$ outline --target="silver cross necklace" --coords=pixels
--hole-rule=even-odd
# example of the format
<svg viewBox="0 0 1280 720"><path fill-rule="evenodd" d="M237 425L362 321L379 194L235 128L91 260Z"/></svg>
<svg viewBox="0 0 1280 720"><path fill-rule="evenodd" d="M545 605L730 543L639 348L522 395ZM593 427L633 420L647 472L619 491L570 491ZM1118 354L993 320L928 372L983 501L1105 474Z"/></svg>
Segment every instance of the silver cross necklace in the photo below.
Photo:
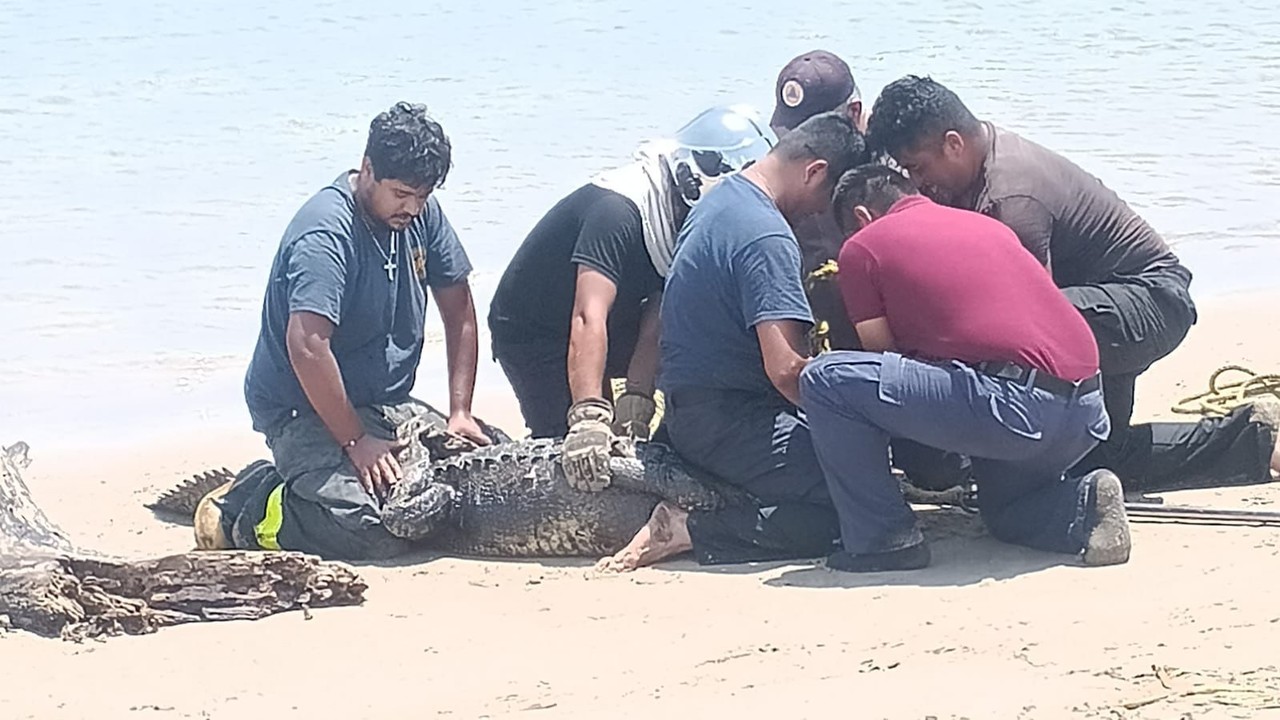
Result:
<svg viewBox="0 0 1280 720"><path fill-rule="evenodd" d="M364 216L364 214L357 209L357 213L360 215L361 219L374 241L375 246L386 262L382 267L386 271L389 282L394 282L395 276L395 271L397 270L396 257L398 248L397 237L397 233L393 230L389 234L390 253L384 252L377 236L373 231Z"/></svg>

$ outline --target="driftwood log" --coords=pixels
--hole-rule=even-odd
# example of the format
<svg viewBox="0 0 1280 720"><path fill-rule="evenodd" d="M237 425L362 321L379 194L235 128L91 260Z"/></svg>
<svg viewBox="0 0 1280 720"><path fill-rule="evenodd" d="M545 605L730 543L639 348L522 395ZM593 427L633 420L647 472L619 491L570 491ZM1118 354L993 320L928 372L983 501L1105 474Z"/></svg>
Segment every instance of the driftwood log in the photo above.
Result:
<svg viewBox="0 0 1280 720"><path fill-rule="evenodd" d="M122 560L79 548L34 503L20 472L29 464L25 442L0 451L0 630L11 627L45 636L76 640L107 635L149 633L166 626L192 622L259 618L285 611L361 603L366 586L349 566L294 552L201 551L144 560Z"/></svg>

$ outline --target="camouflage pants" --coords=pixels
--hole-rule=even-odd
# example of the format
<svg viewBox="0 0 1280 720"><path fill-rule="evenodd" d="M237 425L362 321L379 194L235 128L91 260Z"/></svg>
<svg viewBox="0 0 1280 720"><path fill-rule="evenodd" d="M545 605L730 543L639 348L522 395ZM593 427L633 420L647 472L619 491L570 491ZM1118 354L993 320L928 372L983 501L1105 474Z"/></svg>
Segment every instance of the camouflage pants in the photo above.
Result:
<svg viewBox="0 0 1280 720"><path fill-rule="evenodd" d="M223 514L223 530L237 549L297 550L332 559L358 560L387 558L407 552L409 543L390 534L382 524L379 512L381 503L361 486L357 469L314 412L300 413L265 435L275 463L257 462L242 471L219 504ZM424 403L412 400L403 403L355 408L367 434L387 440L406 436L432 425L444 428L448 418ZM419 458L401 456L402 464L416 462ZM411 446L410 454L421 449Z"/></svg>

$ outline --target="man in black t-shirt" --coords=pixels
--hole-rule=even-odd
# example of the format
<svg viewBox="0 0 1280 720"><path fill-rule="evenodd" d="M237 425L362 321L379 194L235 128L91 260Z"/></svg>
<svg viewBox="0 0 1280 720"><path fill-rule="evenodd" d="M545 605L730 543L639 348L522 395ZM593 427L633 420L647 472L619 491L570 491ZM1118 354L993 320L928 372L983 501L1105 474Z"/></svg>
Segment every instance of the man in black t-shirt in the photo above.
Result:
<svg viewBox="0 0 1280 720"><path fill-rule="evenodd" d="M517 396L524 419L533 437L567 437L562 455L570 482L587 489L607 483L607 458L614 439L622 434L646 439L655 412L654 379L657 368L658 313L664 277L674 254L675 238L691 206L715 183L763 156L776 141L768 126L747 106L726 106L707 109L669 139L649 143L640 148L631 164L603 173L563 198L531 230L504 273L492 300L488 318L494 353ZM614 407L608 379L626 377L626 389Z"/></svg>

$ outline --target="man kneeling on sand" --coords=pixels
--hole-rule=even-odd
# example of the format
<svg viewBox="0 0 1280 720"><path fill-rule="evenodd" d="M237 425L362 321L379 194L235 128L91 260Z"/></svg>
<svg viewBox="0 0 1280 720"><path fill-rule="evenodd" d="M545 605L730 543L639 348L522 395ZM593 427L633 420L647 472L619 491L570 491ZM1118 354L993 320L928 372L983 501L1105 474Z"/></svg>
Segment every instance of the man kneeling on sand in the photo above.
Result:
<svg viewBox="0 0 1280 720"><path fill-rule="evenodd" d="M372 120L360 169L344 171L302 205L286 229L276 252L264 298L261 332L245 380L245 395L253 427L264 435L279 473L246 473L205 497L195 515L197 547L307 551L327 558L362 559L390 557L406 551L409 543L387 532L378 515L383 500L402 474L396 455L405 442L395 432L404 421L429 411L410 396L422 354L428 291L436 301L445 330L450 396L449 432L485 446L492 441L470 411L477 356L476 318L468 280L472 264L434 194L451 166L452 144L424 106L398 103Z"/></svg>
<svg viewBox="0 0 1280 720"><path fill-rule="evenodd" d="M1120 481L1110 470L1100 469L1078 478L1064 474L1109 434L1110 426L1101 391L1098 347L1087 323L1058 289L1048 273L1005 224L974 212L944 207L919 194L910 180L890 168L868 164L841 177L833 203L837 220L847 232L857 227L839 253L841 293L864 350L828 352L810 362L800 376L800 396L809 420L814 446L840 518L842 549L828 559L829 568L858 572L912 569L928 566L931 555L913 514L890 471L887 452L890 438L905 438L942 450L968 454L973 460L983 521L997 539L1048 551L1081 555L1088 566L1126 563L1131 549Z"/></svg>
<svg viewBox="0 0 1280 720"><path fill-rule="evenodd" d="M837 545L839 528L798 402L797 379L808 353L804 333L813 320L801 280L801 252L792 228L799 219L828 210L835 183L843 172L868 160L863 137L845 114L833 112L811 117L786 134L763 159L718 184L698 202L683 227L664 290L659 384L666 397L665 431L673 448L688 462L755 495L762 506L689 513L666 503L658 504L649 523L624 550L602 562L603 569L630 570L690 549L701 564L812 558L830 553Z"/></svg>

